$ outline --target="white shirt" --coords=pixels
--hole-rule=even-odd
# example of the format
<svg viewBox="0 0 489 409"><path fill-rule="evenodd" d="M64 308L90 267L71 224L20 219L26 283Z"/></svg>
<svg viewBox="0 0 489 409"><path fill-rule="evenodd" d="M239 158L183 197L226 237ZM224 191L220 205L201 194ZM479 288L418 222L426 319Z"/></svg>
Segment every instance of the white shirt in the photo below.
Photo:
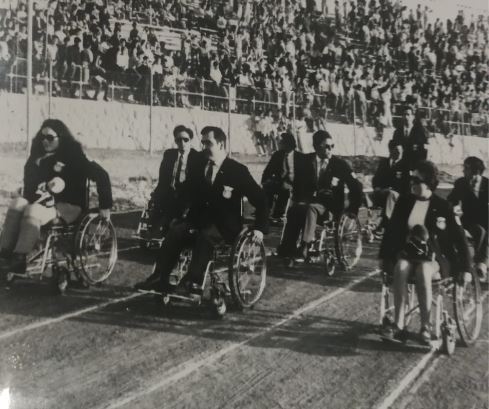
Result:
<svg viewBox="0 0 489 409"><path fill-rule="evenodd" d="M470 185L472 189L472 190L476 197L479 197L480 189L481 187L482 177L481 175L477 175L476 177L475 175L475 182L470 181Z"/></svg>
<svg viewBox="0 0 489 409"><path fill-rule="evenodd" d="M190 151L185 151L183 154L179 152L173 168L172 186L175 187L176 183L181 183L185 181L186 177L186 169L189 152ZM179 161L182 156L182 164L179 175L177 175L178 165Z"/></svg>
<svg viewBox="0 0 489 409"><path fill-rule="evenodd" d="M414 205L410 214L408 218L408 228L411 229L416 225L425 225L425 220L430 202L430 200L417 200Z"/></svg>

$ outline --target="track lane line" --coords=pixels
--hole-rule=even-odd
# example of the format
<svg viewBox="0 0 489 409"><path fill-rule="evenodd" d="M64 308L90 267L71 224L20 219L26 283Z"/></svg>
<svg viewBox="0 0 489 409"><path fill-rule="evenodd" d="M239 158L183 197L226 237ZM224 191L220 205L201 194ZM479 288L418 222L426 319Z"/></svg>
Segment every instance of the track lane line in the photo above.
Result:
<svg viewBox="0 0 489 409"><path fill-rule="evenodd" d="M156 391L187 376L203 367L207 366L215 362L223 356L232 352L292 320L297 318L303 314L316 308L328 301L340 295L374 276L379 274L379 270L375 269L364 276L353 281L349 284L306 304L292 312L282 319L256 334L240 342L234 342L223 348L204 358L198 359L194 358L180 364L175 369L161 374L161 380L146 387L135 391L107 404L100 406L99 409L115 409L128 404L139 398Z"/></svg>
<svg viewBox="0 0 489 409"><path fill-rule="evenodd" d="M434 367L442 357L441 355L432 360L432 358L437 351L438 350L432 349L410 370L400 382L379 405L377 409L390 409L394 403L409 386L415 382L414 387L417 391L421 385L429 379L429 375L433 372ZM481 299L481 304L488 298L489 293L486 293ZM421 374L421 379L417 380Z"/></svg>

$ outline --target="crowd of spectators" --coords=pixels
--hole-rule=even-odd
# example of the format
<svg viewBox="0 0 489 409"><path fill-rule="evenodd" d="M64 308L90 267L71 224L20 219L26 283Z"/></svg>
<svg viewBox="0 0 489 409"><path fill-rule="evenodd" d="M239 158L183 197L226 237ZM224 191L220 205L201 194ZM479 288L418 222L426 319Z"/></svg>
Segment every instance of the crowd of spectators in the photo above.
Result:
<svg viewBox="0 0 489 409"><path fill-rule="evenodd" d="M125 86L130 90L124 95L127 100L165 105L200 105L208 109L222 109L268 116L270 112L305 121L314 128L328 118L373 125L379 129L392 126L397 107L407 104L424 108L427 129L450 133L475 133L486 136L489 107L489 15L466 16L461 10L453 20L435 20L427 6L410 10L399 0L378 0L334 1L334 10L328 9L326 0L238 0L233 3L214 0L122 0L111 2L99 0L78 0L74 1L44 0L35 5L33 28L34 52L34 75L38 80L47 75L50 65L55 79L53 93L61 93L64 88L73 96L96 98L109 99L109 85ZM9 72L22 72L18 57L25 58L27 50L27 14L25 1L19 0L15 8L0 11L0 80L4 89L9 87ZM205 103L202 93L220 97ZM176 44L170 41L176 34L179 38ZM78 82L88 83L89 87L79 87ZM238 101L227 107L227 99ZM464 132L459 123L470 128Z"/></svg>

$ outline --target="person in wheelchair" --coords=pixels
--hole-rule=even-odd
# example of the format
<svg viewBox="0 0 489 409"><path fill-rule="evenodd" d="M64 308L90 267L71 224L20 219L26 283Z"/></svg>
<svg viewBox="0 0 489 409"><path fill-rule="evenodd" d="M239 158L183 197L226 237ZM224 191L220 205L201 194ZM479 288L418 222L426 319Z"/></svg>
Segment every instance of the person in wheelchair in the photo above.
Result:
<svg viewBox="0 0 489 409"><path fill-rule="evenodd" d="M406 287L410 278L415 280L421 318L420 341L424 344L429 344L432 337L430 321L430 315L432 300L432 279L439 277L444 278L451 276L461 280L465 278L464 273L470 271L470 256L466 238L462 229L457 223L451 206L448 201L434 194L438 181L438 170L432 162L421 161L415 166L411 179L411 193L399 197L381 242L379 254L380 266L393 280L394 306L395 308L394 321L383 328L382 334L386 339L401 340L404 335L404 319L406 300Z"/></svg>
<svg viewBox="0 0 489 409"><path fill-rule="evenodd" d="M175 143L177 148L168 149L164 152L162 161L160 165L158 183L151 195L150 203L147 207L150 209L149 222L150 228L147 233L150 238L160 238L165 236L172 221L181 217L187 205L188 199L187 183L190 174L201 158L201 153L190 147L193 137L193 131L183 125L179 125L174 128L173 134Z"/></svg>
<svg viewBox="0 0 489 409"><path fill-rule="evenodd" d="M302 262L307 259L309 246L313 242L318 218L326 215L329 210L337 219L345 209L345 183L349 190L347 213L356 215L361 204L362 192L362 185L357 179L348 163L342 159L332 154L334 146L332 137L327 131L319 130L313 134L313 145L315 152L304 156L304 162L297 168L295 176L296 184L293 194L293 200L287 215L287 220L282 240L278 250L278 255L285 257L296 255L296 262ZM296 246L302 229L301 244L298 252Z"/></svg>
<svg viewBox="0 0 489 409"><path fill-rule="evenodd" d="M286 132L281 134L279 142L279 150L273 153L269 162L265 168L262 177L262 185L267 197L267 200L270 210L273 206L273 212L270 220L275 223L280 221L284 215L288 200L293 187L294 179L294 170L297 166L297 162L300 161L303 154L295 150L296 148L296 141L292 134Z"/></svg>
<svg viewBox="0 0 489 409"><path fill-rule="evenodd" d="M87 180L96 181L99 204L99 212L102 217L109 219L112 205L112 193L109 175L100 165L87 159L80 144L62 121L55 119L46 119L33 140L29 157L24 168L24 178L23 195L13 199L9 206L0 237L0 246L2 270L24 275L26 268L26 255L32 251L39 240L41 227L58 218L68 224L75 222L86 208L88 203Z"/></svg>
<svg viewBox="0 0 489 409"><path fill-rule="evenodd" d="M226 136L223 130L217 127L209 126L202 129L203 152L207 160L198 165L189 182L192 194L189 211L184 220L170 228L157 257L155 272L143 282L136 284L135 288L142 290L154 290L162 292L170 292L173 288L169 283L169 276L176 264L180 254L185 248L192 247L192 257L186 279L191 293L201 295L203 288L203 277L208 263L212 258L215 246L222 242L232 244L242 230L242 218L241 205L243 197L246 196L255 209L255 222L252 228L253 240L261 241L268 228L268 209L265 195L260 186L256 183L246 166L226 156Z"/></svg>
<svg viewBox="0 0 489 409"><path fill-rule="evenodd" d="M377 238L381 238L386 224L390 218L396 202L400 194L407 194L410 188L409 179L409 167L406 161L403 157L403 148L402 143L398 140L393 139L388 142L389 157L381 159L372 181L373 192L372 197L373 204L382 208L381 222L374 233Z"/></svg>
<svg viewBox="0 0 489 409"><path fill-rule="evenodd" d="M479 158L473 156L465 158L463 169L464 176L455 181L454 187L448 197L449 202L455 207L460 206L462 213L461 219L462 225L468 232L472 238L474 247L474 262L479 275L487 280L488 245L488 228L489 206L488 201L489 187L488 178L482 175L485 169L484 162Z"/></svg>

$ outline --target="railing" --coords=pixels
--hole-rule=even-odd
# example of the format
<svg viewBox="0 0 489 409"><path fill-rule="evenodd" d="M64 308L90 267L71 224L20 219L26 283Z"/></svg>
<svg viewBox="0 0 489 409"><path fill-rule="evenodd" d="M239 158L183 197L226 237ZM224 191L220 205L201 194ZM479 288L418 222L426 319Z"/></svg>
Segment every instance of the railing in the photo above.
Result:
<svg viewBox="0 0 489 409"><path fill-rule="evenodd" d="M154 106L189 107L197 107L204 110L253 115L282 112L292 123L292 129L296 130L298 120L304 119L309 130L323 127L325 123L338 121L363 126L373 126L377 128L396 125L402 114L402 109L406 104L396 102L391 105L392 123L383 123L380 119L381 102L362 101L354 94L339 96L301 91L287 91L239 85L233 87L225 83L217 84L213 81L198 78L184 77L173 78L168 75L155 74L144 77L134 72L108 73L104 76L91 76L88 67L73 64L69 66L50 63L40 69L33 80L33 93L47 95L51 105L51 98L58 96L83 99L108 99L125 103L135 103ZM488 137L489 113L485 112L477 114L440 108L418 107L418 111L429 131L442 133L448 136L455 134ZM7 74L8 82L8 90L12 93L24 93L26 86L26 59L17 58Z"/></svg>

